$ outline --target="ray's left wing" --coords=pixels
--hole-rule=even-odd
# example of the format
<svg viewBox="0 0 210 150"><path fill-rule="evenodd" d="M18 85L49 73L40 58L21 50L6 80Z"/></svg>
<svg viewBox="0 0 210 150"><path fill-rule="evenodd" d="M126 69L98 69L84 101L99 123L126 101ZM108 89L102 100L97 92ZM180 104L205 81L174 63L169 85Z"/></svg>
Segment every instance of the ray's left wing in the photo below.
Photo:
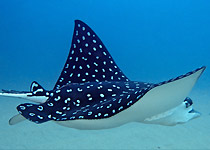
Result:
<svg viewBox="0 0 210 150"><path fill-rule="evenodd" d="M76 19L75 24L74 32L70 51L67 60L61 73L59 78L56 83L54 89L57 89L67 84L72 83L97 82L106 81L129 81L129 80L122 72L116 64L107 50L105 46L99 38L91 28L83 22Z"/></svg>

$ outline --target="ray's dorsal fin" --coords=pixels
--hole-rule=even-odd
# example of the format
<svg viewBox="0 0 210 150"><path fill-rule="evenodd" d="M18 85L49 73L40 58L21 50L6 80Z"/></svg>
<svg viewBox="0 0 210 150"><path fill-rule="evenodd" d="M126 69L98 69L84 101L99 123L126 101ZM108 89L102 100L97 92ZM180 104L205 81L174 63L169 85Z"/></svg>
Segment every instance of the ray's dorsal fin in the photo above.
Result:
<svg viewBox="0 0 210 150"><path fill-rule="evenodd" d="M40 84L35 81L34 80L31 84L30 88L30 92L34 95L40 96L45 95L46 91Z"/></svg>
<svg viewBox="0 0 210 150"><path fill-rule="evenodd" d="M75 24L74 32L70 51L67 60L59 78L54 88L55 89L59 88L67 84L72 83L94 82L109 81L129 81L129 80L122 72L118 67L107 50L105 46L99 38L91 28L83 22L76 19Z"/></svg>

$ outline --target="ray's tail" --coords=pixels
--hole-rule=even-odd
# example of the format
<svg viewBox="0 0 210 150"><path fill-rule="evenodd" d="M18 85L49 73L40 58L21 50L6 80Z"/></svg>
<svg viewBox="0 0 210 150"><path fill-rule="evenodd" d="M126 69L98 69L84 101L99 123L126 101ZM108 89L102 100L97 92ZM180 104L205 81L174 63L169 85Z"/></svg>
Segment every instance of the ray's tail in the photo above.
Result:
<svg viewBox="0 0 210 150"><path fill-rule="evenodd" d="M31 84L30 89L30 91L24 91L8 90L4 90L3 88L1 93L0 91L0 96L12 97L25 99L29 100L33 102L39 103L43 103L47 101L46 100L50 97L50 91L45 90L42 86L35 81L34 80Z"/></svg>

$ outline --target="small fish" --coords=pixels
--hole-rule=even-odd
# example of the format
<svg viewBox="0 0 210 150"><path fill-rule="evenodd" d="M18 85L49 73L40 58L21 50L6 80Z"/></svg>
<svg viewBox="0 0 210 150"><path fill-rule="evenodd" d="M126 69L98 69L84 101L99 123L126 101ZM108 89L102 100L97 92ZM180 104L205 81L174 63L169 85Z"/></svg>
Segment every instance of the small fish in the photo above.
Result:
<svg viewBox="0 0 210 150"><path fill-rule="evenodd" d="M28 103L20 104L17 108L19 114L10 119L9 123L12 125L27 119L38 124L48 121L54 121L61 125L73 128L82 129L103 129L116 127L131 122L137 122L158 124L167 125L173 125L186 122L201 115L192 108L192 100L187 96L206 67L202 67L181 76L162 82L156 84L152 83L132 81L126 77L126 76L119 68L108 51L105 46L96 34L90 27L80 20L76 20L71 47L68 57L61 73L53 89L49 91L44 89L43 87L36 82L32 82L30 92L24 91L23 92L3 90L0 95L24 98L37 103Z"/></svg>

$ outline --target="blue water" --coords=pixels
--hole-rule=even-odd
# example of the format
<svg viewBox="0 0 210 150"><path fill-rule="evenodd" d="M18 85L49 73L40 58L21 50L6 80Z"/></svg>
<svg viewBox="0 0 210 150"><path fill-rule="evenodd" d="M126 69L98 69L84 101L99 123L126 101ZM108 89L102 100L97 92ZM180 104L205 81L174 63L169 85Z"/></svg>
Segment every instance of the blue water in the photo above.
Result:
<svg viewBox="0 0 210 150"><path fill-rule="evenodd" d="M50 0L46 1L38 0L34 1L16 0L7 1L3 0L0 3L0 89L5 89L28 90L31 82L36 80L47 89L52 89L66 60L70 48L74 25L74 20L79 19L85 22L94 30L104 43L118 65L128 77L132 80L152 82L158 82L172 78L204 65L208 67L197 84L195 88L209 89L210 81L210 44L210 1L206 0L178 0L174 1L164 0L108 0L104 1L90 0L79 0L75 1L71 0Z"/></svg>
<svg viewBox="0 0 210 150"><path fill-rule="evenodd" d="M70 1L66 0L58 1L30 1L18 0L16 1L0 1L0 47L1 51L0 60L0 65L1 71L0 75L1 81L1 88L21 88L26 89L32 80L36 80L40 82L47 88L52 88L65 62L70 47L74 24L74 19L79 19L87 23L100 37L108 49L119 66L128 77L133 80L141 80L151 82L159 82L192 70L203 65L210 66L210 8L210 1L196 1L188 0L175 2L164 0L160 1L152 0L147 1L137 0L130 1L124 0L114 1L110 0L106 1ZM207 69L202 79L209 80L210 73Z"/></svg>

